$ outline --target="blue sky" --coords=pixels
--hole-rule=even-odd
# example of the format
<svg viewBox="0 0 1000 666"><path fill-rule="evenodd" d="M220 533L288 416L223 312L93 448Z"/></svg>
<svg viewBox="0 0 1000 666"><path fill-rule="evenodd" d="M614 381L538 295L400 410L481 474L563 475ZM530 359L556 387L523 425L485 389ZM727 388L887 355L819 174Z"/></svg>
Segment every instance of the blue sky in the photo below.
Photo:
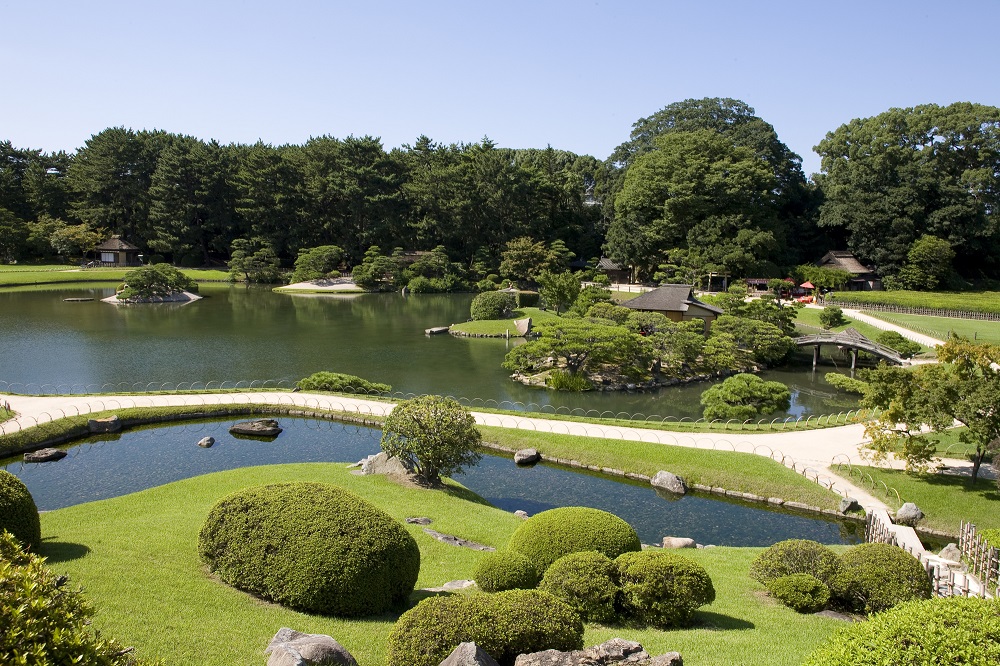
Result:
<svg viewBox="0 0 1000 666"><path fill-rule="evenodd" d="M554 147L603 158L628 137L633 121L686 98L733 97L749 103L803 159L806 174L820 170L813 146L839 124L896 107L969 101L1000 106L995 44L1000 8L999 0L790 2L554 1L266 2L138 2L1 0L0 136L18 147L74 150L105 127L155 128L226 142L302 143L312 136L379 135L387 148L413 142L422 133L441 143L477 141L486 135L505 147Z"/></svg>

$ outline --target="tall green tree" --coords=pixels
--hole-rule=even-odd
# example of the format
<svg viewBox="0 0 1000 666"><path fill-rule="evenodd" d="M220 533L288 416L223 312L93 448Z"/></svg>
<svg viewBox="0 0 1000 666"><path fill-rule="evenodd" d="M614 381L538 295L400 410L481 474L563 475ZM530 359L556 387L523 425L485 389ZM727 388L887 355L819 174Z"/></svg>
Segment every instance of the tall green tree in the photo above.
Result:
<svg viewBox="0 0 1000 666"><path fill-rule="evenodd" d="M555 273L547 270L541 272L537 277L539 288L539 293L543 301L548 305L554 307L557 313L574 304L581 291L581 283L579 274L567 272Z"/></svg>
<svg viewBox="0 0 1000 666"><path fill-rule="evenodd" d="M898 274L888 281L887 287L903 289L932 291L949 282L954 272L953 263L955 253L948 241L925 234L914 242L907 254L907 261Z"/></svg>
<svg viewBox="0 0 1000 666"><path fill-rule="evenodd" d="M275 147L259 142L240 151L234 181L237 199L235 209L241 223L239 235L263 239L280 255L286 255L310 245L302 240L303 231L307 225L304 164L301 148L294 146Z"/></svg>

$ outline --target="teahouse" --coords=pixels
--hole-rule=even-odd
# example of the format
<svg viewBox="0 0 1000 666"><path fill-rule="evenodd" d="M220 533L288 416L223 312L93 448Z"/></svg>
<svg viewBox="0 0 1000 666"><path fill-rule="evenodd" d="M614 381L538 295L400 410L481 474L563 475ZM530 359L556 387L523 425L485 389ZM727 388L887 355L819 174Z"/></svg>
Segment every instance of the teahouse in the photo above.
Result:
<svg viewBox="0 0 1000 666"><path fill-rule="evenodd" d="M136 267L142 265L140 255L141 249L123 240L116 235L95 247L96 263L101 266L110 267Z"/></svg>
<svg viewBox="0 0 1000 666"><path fill-rule="evenodd" d="M700 301L694 296L693 288L689 285L670 284L662 286L622 303L622 306L640 311L657 312L676 322L703 319L707 328L724 311L720 308Z"/></svg>

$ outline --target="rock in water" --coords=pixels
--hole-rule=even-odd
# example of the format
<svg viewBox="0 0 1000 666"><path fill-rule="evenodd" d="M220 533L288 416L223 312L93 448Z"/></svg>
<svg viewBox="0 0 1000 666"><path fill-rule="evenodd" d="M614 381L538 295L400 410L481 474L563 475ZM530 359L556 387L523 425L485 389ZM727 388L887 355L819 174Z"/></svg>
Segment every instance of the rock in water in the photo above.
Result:
<svg viewBox="0 0 1000 666"><path fill-rule="evenodd" d="M254 437L275 437L282 432L277 421L273 419L259 419L257 420L237 423L230 427L229 432L235 435L240 435Z"/></svg>
<svg viewBox="0 0 1000 666"><path fill-rule="evenodd" d="M118 432L121 428L121 424L117 415L112 415L105 418L88 420L88 429L91 434L98 434Z"/></svg>
<svg viewBox="0 0 1000 666"><path fill-rule="evenodd" d="M519 465L523 465L534 464L541 460L541 456L537 450L533 448L529 448L516 451L514 455L514 462Z"/></svg>
<svg viewBox="0 0 1000 666"><path fill-rule="evenodd" d="M65 451L53 448L44 448L36 451L25 453L23 457L24 462L33 463L39 463L59 460L67 456Z"/></svg>
<svg viewBox="0 0 1000 666"><path fill-rule="evenodd" d="M844 514L860 508L860 506L857 500L846 496L845 498L841 499L839 504L838 511L839 513Z"/></svg>
<svg viewBox="0 0 1000 666"><path fill-rule="evenodd" d="M655 487L663 489L676 494L683 495L687 492L687 488L683 478L670 472L661 470L657 472L655 476L651 479L651 485Z"/></svg>
<svg viewBox="0 0 1000 666"><path fill-rule="evenodd" d="M266 666L358 666L357 662L347 650L330 636L318 634L307 634L283 627L274 636L264 653L270 655Z"/></svg>
<svg viewBox="0 0 1000 666"><path fill-rule="evenodd" d="M200 447L205 448L209 448L214 445L215 441L213 437L207 436L198 441L197 444Z"/></svg>

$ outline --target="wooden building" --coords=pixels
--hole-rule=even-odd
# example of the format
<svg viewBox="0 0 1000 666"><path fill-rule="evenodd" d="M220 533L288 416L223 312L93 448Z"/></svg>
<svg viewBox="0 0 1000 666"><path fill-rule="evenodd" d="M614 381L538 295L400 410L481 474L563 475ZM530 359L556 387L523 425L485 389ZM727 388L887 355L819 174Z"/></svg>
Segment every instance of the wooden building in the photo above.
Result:
<svg viewBox="0 0 1000 666"><path fill-rule="evenodd" d="M705 320L706 328L724 311L720 308L701 302L694 296L693 287L686 285L671 284L662 286L622 303L622 306L640 311L657 312L676 322L698 319Z"/></svg>
<svg viewBox="0 0 1000 666"><path fill-rule="evenodd" d="M136 267L142 265L140 252L139 248L123 240L118 236L113 236L94 248L97 265L108 267Z"/></svg>
<svg viewBox="0 0 1000 666"><path fill-rule="evenodd" d="M829 251L815 264L821 268L835 269L845 271L853 275L843 289L854 291L869 291L882 289L881 280L872 268L864 265L850 251Z"/></svg>

